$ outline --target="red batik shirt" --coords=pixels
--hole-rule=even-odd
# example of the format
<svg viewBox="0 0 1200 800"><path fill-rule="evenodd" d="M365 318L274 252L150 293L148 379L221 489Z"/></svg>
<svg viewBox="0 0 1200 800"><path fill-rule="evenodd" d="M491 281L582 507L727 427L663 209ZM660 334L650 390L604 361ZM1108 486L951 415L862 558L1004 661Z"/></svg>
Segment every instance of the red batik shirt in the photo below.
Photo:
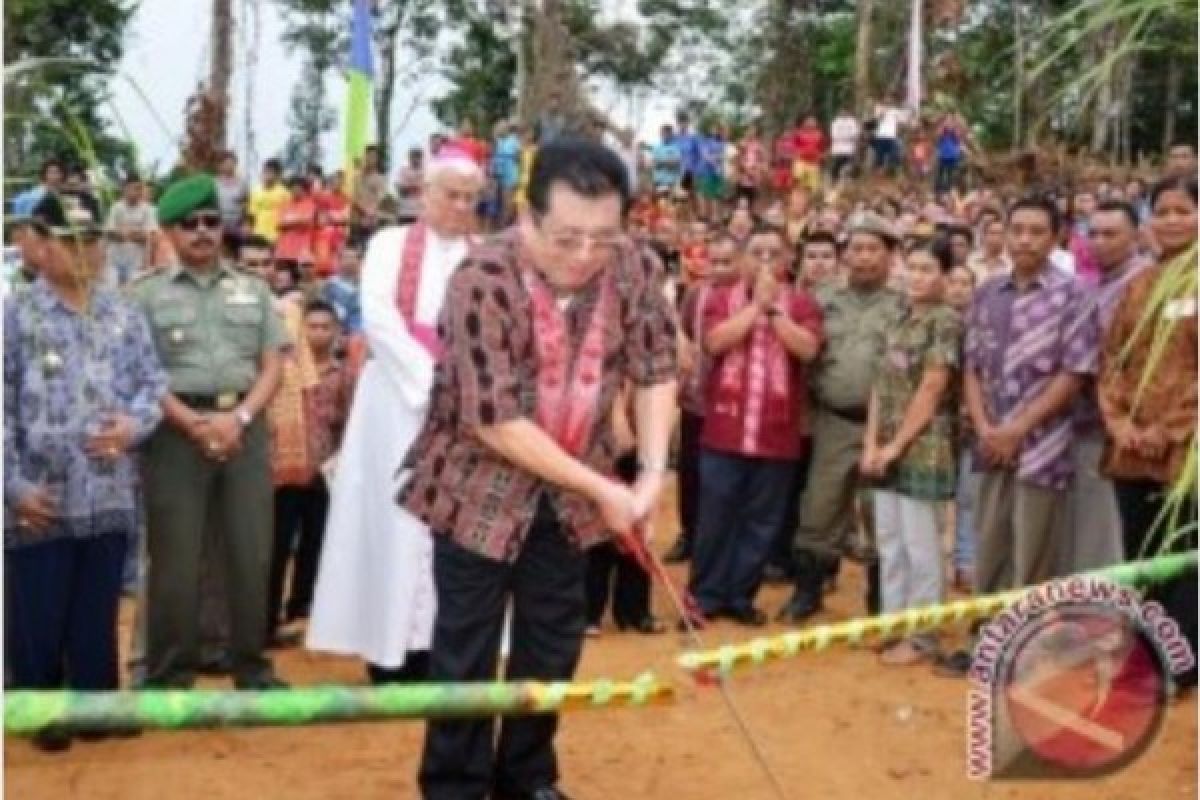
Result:
<svg viewBox="0 0 1200 800"><path fill-rule="evenodd" d="M531 298L523 282L517 231L510 230L491 238L472 253L450 280L438 332L447 354L437 367L427 423L409 450L403 469L412 471L399 494L399 502L437 533L451 536L460 546L490 559L511 562L517 559L543 493L552 501L569 539L582 549L605 540L610 536L594 504L587 497L558 488L515 466L483 444L475 434L476 428L537 417L538 361ZM662 291L663 269L652 252L624 247L612 266L615 292L614 312L604 327L601 383L592 423L580 460L603 474L612 474L619 454L610 411L626 379L637 388L658 385L676 379L676 334L671 310ZM576 352L586 335L603 289L603 274L575 295L565 311L567 339Z"/></svg>
<svg viewBox="0 0 1200 800"><path fill-rule="evenodd" d="M786 460L798 459L803 455L801 438L806 426L808 397L805 366L787 351L766 314L761 314L748 335L730 350L712 358L707 377L705 419L701 443L707 449L750 457ZM744 282L732 286L711 288L704 307L703 322L705 335L736 314L751 301ZM822 329L820 308L806 291L784 288L776 305L796 323L820 339Z"/></svg>

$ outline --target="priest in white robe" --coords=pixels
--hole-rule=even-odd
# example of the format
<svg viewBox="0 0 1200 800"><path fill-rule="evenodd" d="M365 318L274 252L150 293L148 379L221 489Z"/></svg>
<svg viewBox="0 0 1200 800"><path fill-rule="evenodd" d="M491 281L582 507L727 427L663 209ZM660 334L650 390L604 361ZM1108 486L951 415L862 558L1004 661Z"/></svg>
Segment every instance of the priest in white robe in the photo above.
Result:
<svg viewBox="0 0 1200 800"><path fill-rule="evenodd" d="M449 277L465 258L483 180L479 167L465 153L444 149L427 169L424 212L415 225L382 229L369 242L360 280L363 328L370 354L359 379L333 481L330 508L306 645L308 649L363 657L374 683L423 678L435 611L430 531L396 503L399 468L427 413L435 367L440 354L437 326Z"/></svg>

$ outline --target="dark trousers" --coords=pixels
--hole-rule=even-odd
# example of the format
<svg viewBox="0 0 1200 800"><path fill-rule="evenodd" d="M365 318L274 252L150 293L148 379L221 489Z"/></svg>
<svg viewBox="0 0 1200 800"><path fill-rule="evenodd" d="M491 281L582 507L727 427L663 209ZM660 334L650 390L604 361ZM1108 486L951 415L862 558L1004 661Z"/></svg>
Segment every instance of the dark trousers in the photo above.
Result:
<svg viewBox="0 0 1200 800"><path fill-rule="evenodd" d="M807 483L810 443L805 441L804 456L795 466L790 485L786 493L786 504L779 528L771 548L769 563L789 574L794 570L794 559L793 542L799 511L800 499Z"/></svg>
<svg viewBox="0 0 1200 800"><path fill-rule="evenodd" d="M701 454L700 474L704 492L699 501L698 526L689 588L703 611L708 614L749 609L760 586L766 561L783 522L796 465L796 461L751 458L704 449Z"/></svg>
<svg viewBox="0 0 1200 800"><path fill-rule="evenodd" d="M947 161L938 159L935 174L935 191L940 193L948 191L958 185L959 165L959 161Z"/></svg>
<svg viewBox="0 0 1200 800"><path fill-rule="evenodd" d="M695 540L697 511L700 494L700 443L705 417L683 410L680 422L680 447L678 465L678 512L681 525L680 536L689 552Z"/></svg>
<svg viewBox="0 0 1200 800"><path fill-rule="evenodd" d="M573 678L582 648L585 623L584 554L569 542L548 501L543 499L515 563L503 563L469 552L445 534L435 534L434 573L438 607L430 659L430 679L435 682L488 681L495 680L506 605L511 601L513 617L506 680L568 681ZM494 719L440 720L428 722L419 776L422 795L429 800L481 800L491 793L518 794L557 783L558 769L553 743L558 723L557 714L503 718L497 741Z"/></svg>
<svg viewBox="0 0 1200 800"><path fill-rule="evenodd" d="M1164 533L1171 529L1169 522L1158 520L1164 506L1168 487L1156 482L1116 480L1114 486L1123 527L1125 550L1127 560L1138 560L1162 554L1164 542ZM1148 587L1146 598L1160 603L1177 624L1193 652L1197 653L1197 570L1193 568L1170 580ZM1196 532L1172 541L1169 551L1178 552L1193 549L1197 546ZM1186 525L1196 521L1196 496L1188 497L1185 508L1177 524ZM1197 669L1194 667L1175 679L1181 686L1194 687L1197 681Z"/></svg>
<svg viewBox="0 0 1200 800"><path fill-rule="evenodd" d="M611 596L613 618L619 628L635 626L650 616L651 579L634 558L620 552L615 544L608 542L590 548L587 552L587 621L589 625L600 626Z"/></svg>
<svg viewBox="0 0 1200 800"><path fill-rule="evenodd" d="M590 548L587 553L586 595L588 624L600 626L611 596L613 607L613 616L618 627L632 627L650 617L650 578L634 558L622 553L614 543L608 542ZM637 477L637 453L627 453L616 462L616 474L625 484L632 485Z"/></svg>
<svg viewBox="0 0 1200 800"><path fill-rule="evenodd" d="M92 537L55 539L5 551L6 659L9 665L12 689L55 689L108 690L118 688L117 641L117 616L128 537L125 533L109 533Z"/></svg>
<svg viewBox="0 0 1200 800"><path fill-rule="evenodd" d="M306 618L310 612L329 504L329 495L323 477L319 475L307 486L280 486L274 490L274 534L270 576L267 619L269 636L280 624L280 610L285 610L287 619ZM283 597L288 565L295 553L288 600L284 609Z"/></svg>
<svg viewBox="0 0 1200 800"><path fill-rule="evenodd" d="M266 421L260 416L244 430L242 449L222 464L209 459L192 442L171 426L162 425L146 444L144 468L148 539L147 614L147 688L191 687L199 660L201 562L207 530L218 531L229 612L229 649L235 684L246 685L261 681L274 672L264 653L271 544L272 493Z"/></svg>

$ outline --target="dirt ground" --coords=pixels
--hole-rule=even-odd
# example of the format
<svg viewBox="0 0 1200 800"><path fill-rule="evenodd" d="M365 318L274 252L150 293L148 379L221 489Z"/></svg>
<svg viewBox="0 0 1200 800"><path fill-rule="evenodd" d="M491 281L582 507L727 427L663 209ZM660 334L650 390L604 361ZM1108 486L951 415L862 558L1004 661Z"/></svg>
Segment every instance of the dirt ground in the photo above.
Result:
<svg viewBox="0 0 1200 800"><path fill-rule="evenodd" d="M740 674L732 685L733 696L791 799L857 800L861 798L1130 800L1188 798L1197 796L1197 711L1195 695L1170 707L1158 738L1142 758L1120 774L1090 783L972 783L965 776L965 682L933 676L927 667L883 667L872 650L840 648ZM66 754L44 755L22 740L5 739L5 796L22 800L153 800L314 799L393 800L416 797L414 777L424 727L418 721L300 728L148 733L136 739L76 745ZM686 644L679 633L647 637L608 630L587 644L579 677L629 677L648 669L679 683L677 704L638 710L586 711L564 716L558 742L563 788L576 800L643 797L647 800L767 799L776 797L715 689L694 687L673 665L673 656ZM359 662L292 649L278 655L279 673L293 684L362 682ZM850 564L819 621L832 621L861 613L862 571ZM748 632L723 622L703 634L709 646L748 638ZM760 597L760 606L774 612L786 597L782 589L766 589ZM662 597L655 596L660 616L674 620ZM665 510L660 530L675 530ZM656 544L665 550L674 536L665 534ZM124 608L125 635L133 609Z"/></svg>

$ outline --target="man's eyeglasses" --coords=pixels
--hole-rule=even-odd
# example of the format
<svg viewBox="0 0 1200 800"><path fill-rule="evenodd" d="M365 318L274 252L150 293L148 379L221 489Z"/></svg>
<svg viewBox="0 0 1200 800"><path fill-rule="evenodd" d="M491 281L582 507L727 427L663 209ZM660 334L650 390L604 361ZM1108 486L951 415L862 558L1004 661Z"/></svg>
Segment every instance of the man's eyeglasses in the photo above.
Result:
<svg viewBox="0 0 1200 800"><path fill-rule="evenodd" d="M756 248L748 251L749 255L753 258L760 261L773 261L779 259L784 253L783 249L773 248Z"/></svg>
<svg viewBox="0 0 1200 800"><path fill-rule="evenodd" d="M600 250L615 250L625 239L625 233L620 230L613 230L590 232L567 229L556 231L546 226L543 230L547 239L554 248L570 252L578 252L583 250L585 243L589 243L593 247ZM542 227L543 218L537 217L538 225Z"/></svg>
<svg viewBox="0 0 1200 800"><path fill-rule="evenodd" d="M202 226L209 230L219 230L222 226L222 221L220 215L215 213L200 214L190 215L177 223L182 230L190 232L195 232L198 228Z"/></svg>

